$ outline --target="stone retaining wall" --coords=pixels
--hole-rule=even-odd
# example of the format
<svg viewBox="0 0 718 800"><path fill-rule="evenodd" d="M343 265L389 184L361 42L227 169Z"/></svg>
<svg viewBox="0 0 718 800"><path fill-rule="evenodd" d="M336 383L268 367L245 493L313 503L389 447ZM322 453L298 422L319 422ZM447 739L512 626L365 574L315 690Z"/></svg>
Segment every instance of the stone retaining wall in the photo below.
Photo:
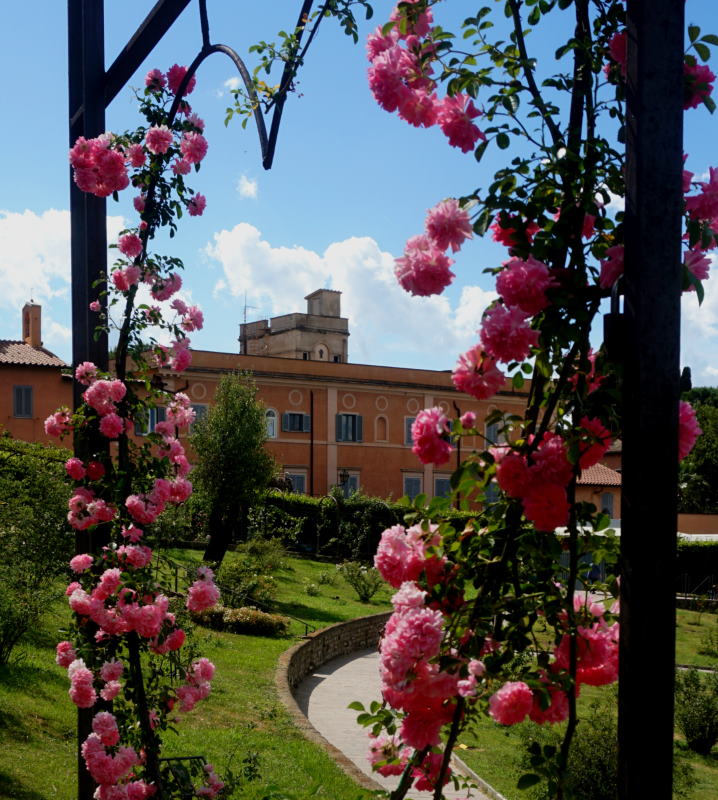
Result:
<svg viewBox="0 0 718 800"><path fill-rule="evenodd" d="M313 727L296 702L293 691L303 680L324 664L334 658L377 646L390 612L386 612L336 624L311 634L282 654L279 659L275 675L275 681L279 697L292 717L295 724L309 740L323 748L344 772L354 779L363 788L374 790L383 788L362 772L337 748L327 740Z"/></svg>
<svg viewBox="0 0 718 800"><path fill-rule="evenodd" d="M338 623L313 633L280 656L279 669L283 668L287 685L293 690L309 675L313 673L316 669L334 658L362 650L377 647L380 636L391 613L387 612L380 614L363 617L342 623Z"/></svg>

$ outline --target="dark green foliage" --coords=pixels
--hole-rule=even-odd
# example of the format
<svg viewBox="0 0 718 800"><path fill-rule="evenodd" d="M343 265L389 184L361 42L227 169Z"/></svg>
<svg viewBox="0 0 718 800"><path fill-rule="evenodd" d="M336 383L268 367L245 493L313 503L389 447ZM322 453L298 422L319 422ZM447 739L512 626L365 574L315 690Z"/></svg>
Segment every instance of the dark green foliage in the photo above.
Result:
<svg viewBox="0 0 718 800"><path fill-rule="evenodd" d="M264 447L266 437L265 408L256 398L256 387L247 374L232 373L221 376L214 403L205 418L196 422L191 444L197 456L197 464L192 474L194 482L204 498L208 508L210 541L205 556L206 560L220 563L230 543L246 537L246 527L243 523L247 511L269 484L275 470L274 461Z"/></svg>
<svg viewBox="0 0 718 800"><path fill-rule="evenodd" d="M356 592L359 598L360 602L368 603L384 583L382 578L377 569L355 562L343 562L338 568L340 573Z"/></svg>
<svg viewBox="0 0 718 800"><path fill-rule="evenodd" d="M410 509L405 505L390 503L356 493L346 499L339 493L317 499L306 495L270 490L261 503L250 511L250 535L260 537L278 536L288 548L307 553L312 553L328 557L335 561L347 560L368 562L372 560L383 531L391 526L404 523L404 517ZM447 518L468 519L475 515L463 512L453 512Z"/></svg>
<svg viewBox="0 0 718 800"><path fill-rule="evenodd" d="M281 615L268 613L251 607L227 608L219 605L196 614L192 614L193 621L200 625L216 630L239 634L265 636L280 636L286 634L289 624L289 620Z"/></svg>
<svg viewBox="0 0 718 800"><path fill-rule="evenodd" d="M708 755L718 740L718 674L714 672L706 673L702 677L695 668L683 671L678 671L676 675L676 722L685 737L689 748L702 755Z"/></svg>
<svg viewBox="0 0 718 800"><path fill-rule="evenodd" d="M712 582L705 580L713 575L713 583L718 579L718 543L698 541L694 542L679 540L677 547L677 555L676 574L681 582L677 588L681 592L685 584L688 591L692 591L694 587L702 586L702 592L711 588Z"/></svg>
<svg viewBox="0 0 718 800"><path fill-rule="evenodd" d="M613 688L591 703L587 713L582 715L572 740L564 786L564 797L568 800L618 800L618 743L617 720L617 689ZM542 747L560 747L563 734L563 726L541 726L531 723L524 727L523 733L527 746L536 748L536 742ZM691 767L679 758L674 758L674 773L673 796L677 798L690 797L690 789L694 782ZM550 800L556 795L548 791L545 784L538 784L529 795L537 800ZM523 766L529 767L529 759L527 754Z"/></svg>
<svg viewBox="0 0 718 800"><path fill-rule="evenodd" d="M710 404L696 405L695 409L698 423L703 433L698 438L693 449L680 465L680 482L679 511L686 513L718 513L718 408L715 400L718 390L713 389ZM694 389L691 393L709 391L704 389Z"/></svg>
<svg viewBox="0 0 718 800"><path fill-rule="evenodd" d="M64 461L72 454L57 448L17 441L4 437L0 441L0 551L3 557L0 563L0 664L7 662L13 648L25 632L35 626L41 614L58 590L52 579L66 570L73 551L73 537L66 522L67 506L70 490L65 478Z"/></svg>

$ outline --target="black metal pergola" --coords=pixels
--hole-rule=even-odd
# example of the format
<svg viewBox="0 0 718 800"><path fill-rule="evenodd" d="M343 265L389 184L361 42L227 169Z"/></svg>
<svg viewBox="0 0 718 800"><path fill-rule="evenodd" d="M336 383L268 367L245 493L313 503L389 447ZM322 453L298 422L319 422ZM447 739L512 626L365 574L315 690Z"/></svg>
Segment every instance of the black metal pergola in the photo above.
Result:
<svg viewBox="0 0 718 800"><path fill-rule="evenodd" d="M681 272L683 65L684 0L628 0L627 182L624 299L624 401L621 623L619 704L621 800L645 797L670 800L672 789L675 600L674 575L676 532L677 430ZM71 146L80 135L90 139L105 131L105 109L188 5L191 0L159 0L109 68L105 69L103 0L68 0L69 60L69 134ZM73 365L89 360L106 370L108 362L108 342L105 333L95 339L95 317L89 310L89 302L98 296L97 283L107 271L106 200L80 192L70 179L72 290ZM265 168L271 165L284 98L278 97L268 138L261 113L255 114ZM204 0L199 0L202 47L189 74L212 52L229 54L242 74L241 60L225 45L211 45ZM78 752L79 799L90 800L95 787ZM91 716L81 708L78 719L79 742L88 735ZM303 0L297 28L308 16L312 0ZM80 404L79 387L75 385L75 404Z"/></svg>

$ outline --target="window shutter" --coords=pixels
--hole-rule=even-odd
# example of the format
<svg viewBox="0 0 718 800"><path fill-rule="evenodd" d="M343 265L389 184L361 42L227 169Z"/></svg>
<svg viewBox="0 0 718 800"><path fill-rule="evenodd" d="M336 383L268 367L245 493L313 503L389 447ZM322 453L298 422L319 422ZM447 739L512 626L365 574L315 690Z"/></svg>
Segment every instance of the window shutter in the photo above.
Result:
<svg viewBox="0 0 718 800"><path fill-rule="evenodd" d="M28 418L32 417L32 386L15 386L13 389L13 416Z"/></svg>
<svg viewBox="0 0 718 800"><path fill-rule="evenodd" d="M413 423L416 419L413 417L405 417L405 435L404 444L412 444L412 433L411 431Z"/></svg>
<svg viewBox="0 0 718 800"><path fill-rule="evenodd" d="M343 434L343 415L337 413L336 418L336 441L344 441Z"/></svg>
<svg viewBox="0 0 718 800"><path fill-rule="evenodd" d="M287 413L283 413L282 416L282 431L286 431L285 432L290 430L290 422L289 417L291 416Z"/></svg>
<svg viewBox="0 0 718 800"><path fill-rule="evenodd" d="M363 419L361 415L356 415L355 422L355 432L356 434L355 441L359 442L363 442Z"/></svg>
<svg viewBox="0 0 718 800"><path fill-rule="evenodd" d="M311 416L308 414L303 414L303 432L311 432Z"/></svg>

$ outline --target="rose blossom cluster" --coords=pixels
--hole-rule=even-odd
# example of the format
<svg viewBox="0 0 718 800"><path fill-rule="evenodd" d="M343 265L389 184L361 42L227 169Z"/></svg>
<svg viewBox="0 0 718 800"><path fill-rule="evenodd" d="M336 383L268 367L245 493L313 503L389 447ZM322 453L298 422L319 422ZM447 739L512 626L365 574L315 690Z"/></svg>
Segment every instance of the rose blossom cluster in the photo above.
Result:
<svg viewBox="0 0 718 800"><path fill-rule="evenodd" d="M396 111L403 120L415 126L428 128L437 124L448 139L449 144L466 152L472 151L478 140L486 138L473 121L481 113L467 94L458 94L440 99L436 91L436 83L431 77L436 47L432 39L433 14L430 8L423 9L412 3L404 3L393 10L391 18L396 24L388 34L384 35L379 27L367 39L367 53L371 66L368 71L369 86L378 104L389 113Z"/></svg>
<svg viewBox="0 0 718 800"><path fill-rule="evenodd" d="M540 530L551 530L567 524L569 508L565 489L572 477L574 468L569 460L567 442L560 434L547 431L529 456L503 448L493 450L497 463L496 478L500 488L510 496L521 500L525 516ZM579 454L578 467L584 470L598 462L611 445L611 434L599 419L584 417L580 420L577 435Z"/></svg>
<svg viewBox="0 0 718 800"><path fill-rule="evenodd" d="M452 198L442 201L428 211L425 223L425 233L410 238L406 244L404 254L395 260L395 276L404 290L418 296L427 296L441 293L451 282L455 275L449 270L454 261L444 253L449 247L454 253L459 250L464 241L472 236L472 229L468 213L458 205L458 201Z"/></svg>
<svg viewBox="0 0 718 800"><path fill-rule="evenodd" d="M435 525L424 531L419 525L405 530L402 526L394 526L383 533L375 559L375 565L384 578L399 590L393 597L394 612L387 623L380 646L380 673L384 700L393 708L403 713L399 735L390 740L380 739L372 744L372 759L374 763L386 760L393 762L377 768L384 774L393 774L408 756L405 745L418 750L439 745L439 730L453 717L459 674L442 671L436 661L444 636L445 617L442 611L425 605L427 592L420 588L418 580L430 587L445 577L446 559L429 551L441 543ZM438 765L425 763L411 776L426 781L438 776Z"/></svg>
<svg viewBox="0 0 718 800"><path fill-rule="evenodd" d="M412 425L411 431L413 443L412 452L418 456L422 463L433 463L439 466L447 462L452 452L450 441L450 430L449 421L441 408L435 407L419 412Z"/></svg>
<svg viewBox="0 0 718 800"><path fill-rule="evenodd" d="M118 145L115 137L111 134L106 133L96 138L87 140L83 137L79 137L70 151L69 157L73 172L73 179L80 190L102 198L125 189L130 183L126 165L132 164L132 154Z"/></svg>

